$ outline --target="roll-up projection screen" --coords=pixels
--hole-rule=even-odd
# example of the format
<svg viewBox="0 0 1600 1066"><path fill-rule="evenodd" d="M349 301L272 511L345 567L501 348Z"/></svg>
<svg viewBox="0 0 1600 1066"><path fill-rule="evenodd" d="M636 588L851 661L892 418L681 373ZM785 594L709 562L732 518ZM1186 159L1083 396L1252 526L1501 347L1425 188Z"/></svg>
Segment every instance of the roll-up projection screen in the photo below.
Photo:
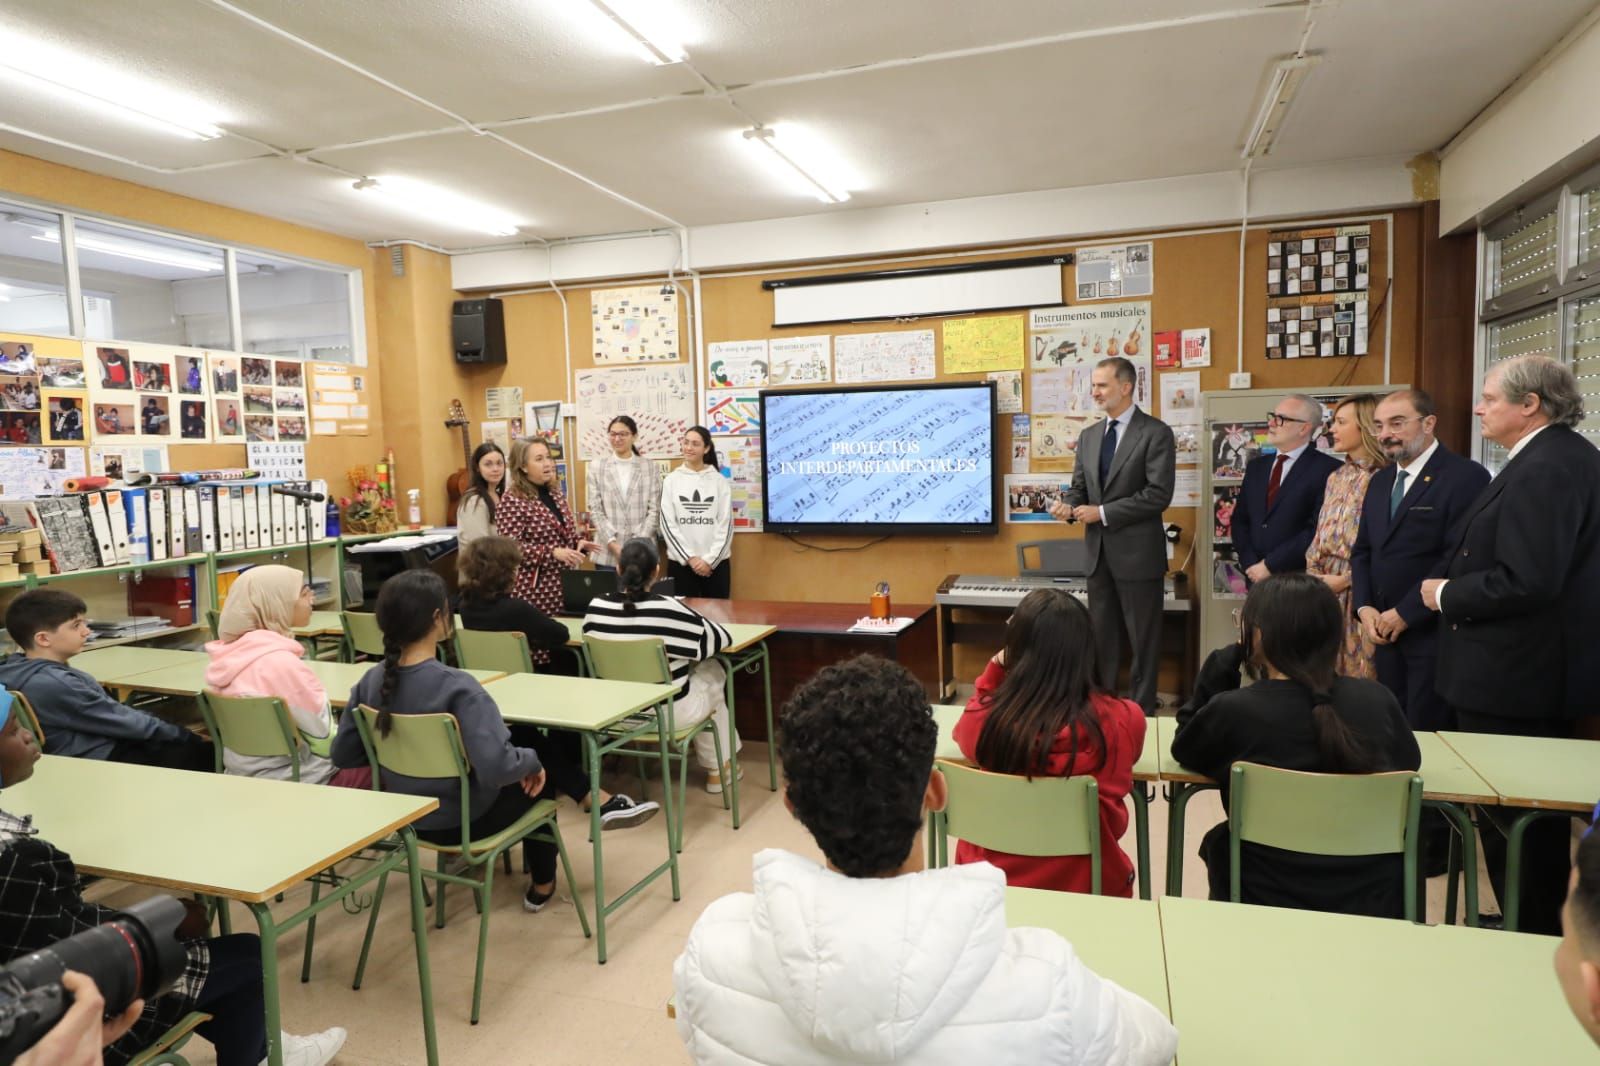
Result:
<svg viewBox="0 0 1600 1066"><path fill-rule="evenodd" d="M948 315L980 311L1061 305L1064 301L1062 265L1073 262L1070 255L962 266L774 280L762 283L774 293L774 326L789 326Z"/></svg>

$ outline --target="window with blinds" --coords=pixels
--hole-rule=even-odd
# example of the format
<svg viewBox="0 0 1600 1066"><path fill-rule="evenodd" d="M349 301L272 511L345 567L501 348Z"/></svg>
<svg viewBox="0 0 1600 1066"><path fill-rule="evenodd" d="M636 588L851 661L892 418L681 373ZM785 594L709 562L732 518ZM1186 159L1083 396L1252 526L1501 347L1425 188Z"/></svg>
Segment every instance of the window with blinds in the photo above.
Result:
<svg viewBox="0 0 1600 1066"><path fill-rule="evenodd" d="M1491 267L1489 278L1489 296L1494 296L1555 279L1558 266L1558 209L1553 205L1536 217L1488 244Z"/></svg>
<svg viewBox="0 0 1600 1066"><path fill-rule="evenodd" d="M1541 355L1558 358L1560 354L1560 319L1558 305L1552 304L1529 314L1488 324L1485 351L1485 373L1497 363L1522 355ZM1497 471L1506 463L1507 451L1493 441L1484 440L1483 464L1492 471Z"/></svg>
<svg viewBox="0 0 1600 1066"><path fill-rule="evenodd" d="M1600 447L1600 293L1569 301L1567 305L1567 355L1584 401L1586 415L1578 429Z"/></svg>
<svg viewBox="0 0 1600 1066"><path fill-rule="evenodd" d="M1574 235L1574 245L1576 252L1576 262L1580 264L1600 261L1600 182L1576 194L1576 231Z"/></svg>

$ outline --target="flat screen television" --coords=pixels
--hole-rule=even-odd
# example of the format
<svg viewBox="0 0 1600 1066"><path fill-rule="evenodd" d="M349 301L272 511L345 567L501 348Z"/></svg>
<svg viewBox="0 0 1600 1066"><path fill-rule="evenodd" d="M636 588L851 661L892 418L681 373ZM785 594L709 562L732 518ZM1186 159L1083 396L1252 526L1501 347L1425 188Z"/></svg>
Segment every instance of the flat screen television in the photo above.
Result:
<svg viewBox="0 0 1600 1066"><path fill-rule="evenodd" d="M992 381L919 385L878 385L761 392L765 529L781 533L942 534L991 533L998 531L998 456L995 437L996 389Z"/></svg>

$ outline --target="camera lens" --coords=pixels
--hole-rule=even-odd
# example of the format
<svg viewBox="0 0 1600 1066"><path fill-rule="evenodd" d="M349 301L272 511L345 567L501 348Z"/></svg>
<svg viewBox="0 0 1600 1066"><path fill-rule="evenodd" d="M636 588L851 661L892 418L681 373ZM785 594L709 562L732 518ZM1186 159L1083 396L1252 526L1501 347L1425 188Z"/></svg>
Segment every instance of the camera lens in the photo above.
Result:
<svg viewBox="0 0 1600 1066"><path fill-rule="evenodd" d="M171 989L184 971L185 951L175 932L187 913L179 901L163 895L126 908L122 917L11 962L4 970L24 988L37 988L59 982L67 969L83 973L94 980L105 1001L108 1016L120 1013L137 998L151 999Z"/></svg>

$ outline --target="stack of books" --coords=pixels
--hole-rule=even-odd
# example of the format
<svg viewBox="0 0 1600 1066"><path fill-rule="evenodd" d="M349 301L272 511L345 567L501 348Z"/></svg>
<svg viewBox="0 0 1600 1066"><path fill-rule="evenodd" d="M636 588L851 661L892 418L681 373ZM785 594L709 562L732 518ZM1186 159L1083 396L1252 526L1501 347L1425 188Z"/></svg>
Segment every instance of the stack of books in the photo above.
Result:
<svg viewBox="0 0 1600 1066"><path fill-rule="evenodd" d="M49 573L49 563L44 559L41 534L38 530L29 526L0 526L0 581L17 580L24 576Z"/></svg>

